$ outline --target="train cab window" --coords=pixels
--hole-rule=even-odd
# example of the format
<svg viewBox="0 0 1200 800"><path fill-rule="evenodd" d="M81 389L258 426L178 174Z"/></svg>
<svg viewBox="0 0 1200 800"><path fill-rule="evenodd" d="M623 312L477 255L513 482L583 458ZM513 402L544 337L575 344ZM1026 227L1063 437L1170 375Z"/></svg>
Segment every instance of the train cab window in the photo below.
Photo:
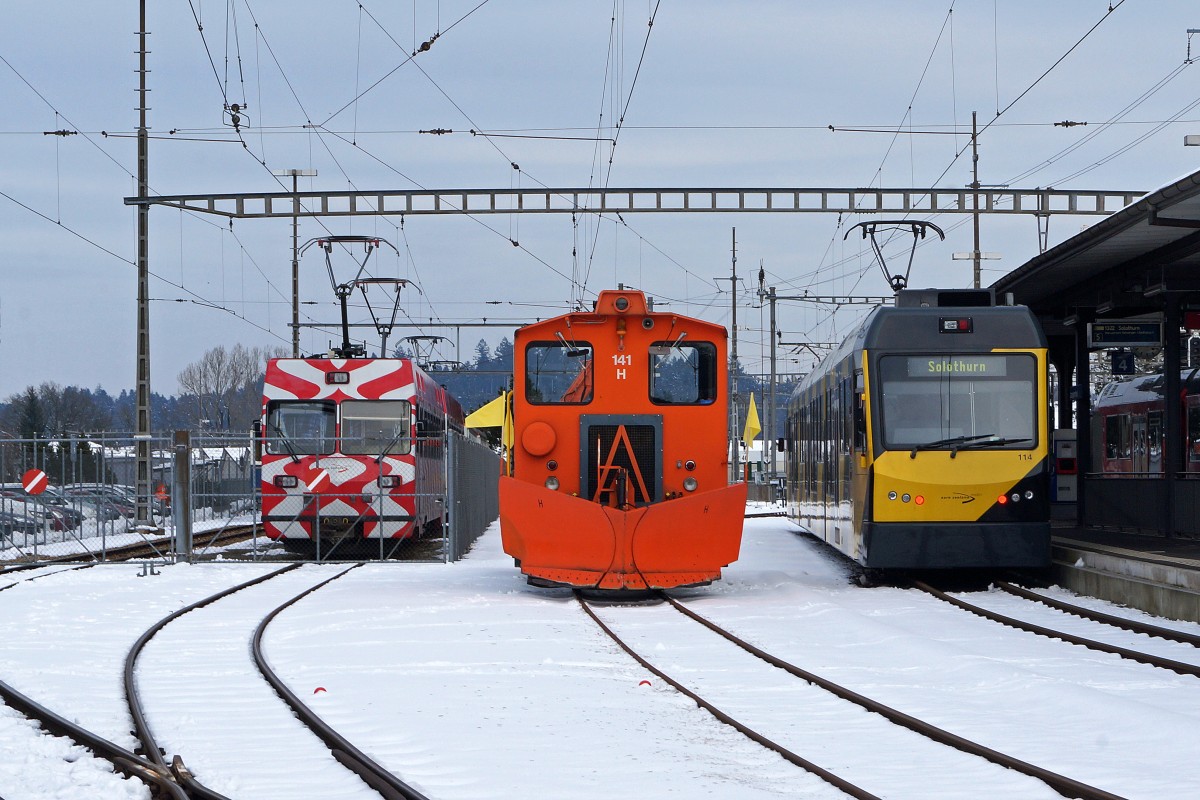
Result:
<svg viewBox="0 0 1200 800"><path fill-rule="evenodd" d="M273 401L268 404L267 415L267 428L263 434L267 453L273 455L301 455L328 454L334 452L336 407L334 403L326 401Z"/></svg>
<svg viewBox="0 0 1200 800"><path fill-rule="evenodd" d="M884 445L890 448L929 447L933 449L962 448L962 437L981 437L972 447L995 447L1009 449L1029 449L1037 445L1037 361L1032 355L1016 353L1006 354L937 354L924 355L885 355L879 361L879 398ZM983 441L982 437L1000 442L994 445Z"/></svg>
<svg viewBox="0 0 1200 800"><path fill-rule="evenodd" d="M346 400L341 405L341 452L345 454L379 454L385 451L391 454L404 454L410 452L410 405L408 401L398 400Z"/></svg>
<svg viewBox="0 0 1200 800"><path fill-rule="evenodd" d="M594 387L593 372L593 348L587 343L558 341L560 342L534 342L528 345L525 352L525 398L527 402L538 405L551 404L585 404L591 402Z"/></svg>
<svg viewBox="0 0 1200 800"><path fill-rule="evenodd" d="M717 396L717 361L715 344L704 342L684 344L663 341L654 343L649 349L649 393L651 401L656 404L679 405L704 405L713 403Z"/></svg>

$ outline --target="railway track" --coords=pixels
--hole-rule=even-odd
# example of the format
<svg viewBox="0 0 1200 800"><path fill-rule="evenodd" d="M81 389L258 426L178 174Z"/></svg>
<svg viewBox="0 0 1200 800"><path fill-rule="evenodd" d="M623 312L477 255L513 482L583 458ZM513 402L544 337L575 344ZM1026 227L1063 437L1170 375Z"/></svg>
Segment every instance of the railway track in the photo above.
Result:
<svg viewBox="0 0 1200 800"><path fill-rule="evenodd" d="M355 565L315 584L309 574L296 572L303 564L292 564L241 584L223 590L164 617L141 636L126 656L124 679L125 692L143 758L153 763L156 771L169 773L190 798L205 800L230 800L227 796L210 785L219 777L223 785L270 784L290 778L294 785L296 776L283 774L297 770L315 782L305 787L319 794L332 785L342 790L355 778L332 776L328 770L348 770L366 786L359 789L390 800L427 800L420 793L405 784L339 734L308 707L274 674L262 649L263 633L281 611L359 566ZM323 755L315 741L306 740L289 753L298 766L286 768L264 765L261 758L253 761L265 768L262 775L229 775L229 767L208 766L195 769L206 760L204 755L189 762L182 753L167 757L170 750L155 734L151 723L153 704L137 681L137 663L152 642L185 616L206 608L204 615L220 614L233 595L242 595L253 613L252 619L259 619L263 607L276 606L249 631L245 606L228 610L225 616L202 621L203 631L222 630L204 643L215 650L242 647L249 638L255 667L269 685L256 689L245 676L232 677L228 704L212 698L211 685L203 683L208 668L200 664L190 673L185 669L170 670L175 679L205 697L196 708L188 707L187 715L210 725L215 718L230 731L244 722L242 715L253 716L258 737L264 736L276 744L297 742L297 736L280 728L296 718L325 746ZM185 630L159 646L169 653L194 638ZM303 587L297 594L294 585L266 586L289 575ZM237 748L237 740L228 735L215 737ZM243 745L246 750L255 751L258 739ZM320 763L323 758L339 763L340 767ZM278 604L281 591L289 598ZM194 749L186 755L190 759L197 754ZM279 700L288 704L286 712Z"/></svg>
<svg viewBox="0 0 1200 800"><path fill-rule="evenodd" d="M112 562L146 560L165 560L173 556L174 537L169 535L157 536L146 536L140 541L122 545L104 547L103 560ZM80 552L50 557L44 557L34 561L14 560L5 564L0 574L40 568L48 564L101 563L94 552L85 550ZM202 534L195 537L197 543L207 547L225 546L253 538L258 527L252 523L227 528L212 534Z"/></svg>
<svg viewBox="0 0 1200 800"><path fill-rule="evenodd" d="M110 763L115 772L140 780L148 787L154 797L176 800L188 800L188 796L169 772L157 764L113 742L101 735L65 718L0 680L0 697L10 707L36 723L48 733L67 738L87 749L96 757ZM1 592L19 584L67 571L89 568L93 563L61 569L49 569L39 566L43 571L36 575L25 576L21 579L0 587ZM15 569L5 570L4 574L33 570L33 564Z"/></svg>
<svg viewBox="0 0 1200 800"><path fill-rule="evenodd" d="M1076 634L995 611L943 591L922 582L913 584L918 589L968 612L1003 625L1038 635L1063 641L1184 675L1200 677L1200 663L1192 663ZM1084 619L1109 628L1118 629L1200 648L1200 637L1190 634L1065 603L1009 583L1001 582L997 586L1010 595L1035 603L1048 606L1064 614Z"/></svg>
<svg viewBox="0 0 1200 800"><path fill-rule="evenodd" d="M262 649L262 638L267 627L276 616L290 606L334 580L346 574L347 570L304 591L277 607L262 620L255 630L252 642L252 652L257 669L302 722L327 746L335 759L353 772L384 797L390 800L427 800L424 795L396 777L372 759L326 723L294 694L272 669Z"/></svg>
<svg viewBox="0 0 1200 800"><path fill-rule="evenodd" d="M1061 796L1089 800L1117 800L1120 796L981 745L880 703L809 671L787 662L740 638L664 593L657 595L661 601L693 622L697 623L747 654L841 700L871 712L898 727L919 735L925 740L1014 771L1041 782ZM668 673L621 637L612 625L606 623L593 606L577 591L575 597L586 613L622 649L646 669L724 722L761 745L779 753L782 757L855 798L869 798L878 796L862 785L872 781L862 778L851 779L820 766L816 757L805 757L766 734L739 719ZM886 788L874 790L886 795Z"/></svg>

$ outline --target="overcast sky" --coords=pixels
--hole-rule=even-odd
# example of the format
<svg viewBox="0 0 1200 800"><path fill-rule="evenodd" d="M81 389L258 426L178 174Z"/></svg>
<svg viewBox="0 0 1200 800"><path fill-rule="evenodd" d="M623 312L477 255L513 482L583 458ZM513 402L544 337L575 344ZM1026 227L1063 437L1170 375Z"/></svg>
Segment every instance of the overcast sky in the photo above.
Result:
<svg viewBox="0 0 1200 800"><path fill-rule="evenodd" d="M1200 148L1184 148L1183 136L1200 128L1200 72L1187 64L1190 28L1200 28L1196 4L1170 0L948 0L805 2L427 0L357 1L161 0L148 3L151 195L281 191L272 171L301 168L319 173L300 182L302 190L583 187L959 187L971 182L970 112L979 112L981 183L1029 187L1148 191L1200 167ZM118 391L135 385L136 218L122 198L136 193L137 3L45 2L7 4L0 32L0 164L0 399L46 381ZM890 295L870 248L849 227L870 217L815 214L628 214L623 219L560 215L369 217L301 221L300 241L331 234L370 234L390 242L368 266L371 276L407 278L400 315L423 323L392 334L447 336L434 358L469 359L479 337L495 342L512 329L436 327L428 322L526 321L563 312L571 302L622 282L644 289L670 308L729 325L731 242L737 229L740 354L748 371L764 369L766 315L754 306L759 264L780 294ZM234 221L157 207L150 212L151 377L155 392L176 394L178 373L215 344L291 347L291 221ZM972 263L951 258L972 248L969 217L935 217L948 239L918 249L911 285L969 286ZM983 264L985 286L1038 253L1037 226L1032 216L984 218L981 249L1003 257ZM783 342L839 340L865 308L779 303ZM339 316L324 258L315 247L300 262L303 323L333 323ZM1049 225L1052 246L1096 221L1095 217L1055 217ZM329 328L304 328L301 349L318 353L341 335ZM783 349L780 371L808 370L812 358ZM331 262L338 282L352 278L358 266L344 253ZM903 268L909 243L896 239L888 261ZM225 104L247 106L234 132ZM366 308L354 307L354 322L370 321Z"/></svg>

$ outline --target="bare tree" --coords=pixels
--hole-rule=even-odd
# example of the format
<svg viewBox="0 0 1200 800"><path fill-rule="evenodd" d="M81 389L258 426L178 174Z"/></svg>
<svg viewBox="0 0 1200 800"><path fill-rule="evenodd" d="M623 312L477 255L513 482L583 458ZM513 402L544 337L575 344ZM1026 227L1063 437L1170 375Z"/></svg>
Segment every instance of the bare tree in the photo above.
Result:
<svg viewBox="0 0 1200 800"><path fill-rule="evenodd" d="M196 427L223 430L245 430L258 415L261 398L261 384L267 358L283 355L283 348L245 347L239 344L228 350L222 345L209 350L197 361L184 368L178 375L178 381L183 393L194 405Z"/></svg>

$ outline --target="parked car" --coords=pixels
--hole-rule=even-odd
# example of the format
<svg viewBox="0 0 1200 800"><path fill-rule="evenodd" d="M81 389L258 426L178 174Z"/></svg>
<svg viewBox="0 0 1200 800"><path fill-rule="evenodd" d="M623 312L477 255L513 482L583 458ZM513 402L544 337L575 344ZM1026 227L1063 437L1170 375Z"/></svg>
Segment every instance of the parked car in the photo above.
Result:
<svg viewBox="0 0 1200 800"><path fill-rule="evenodd" d="M35 507L7 497L0 497L0 513L11 519L18 532L33 533L48 529L55 529L52 518Z"/></svg>
<svg viewBox="0 0 1200 800"><path fill-rule="evenodd" d="M87 519L94 519L100 522L105 522L120 519L123 515L121 510L104 498L71 494L58 487L47 487L45 494L54 494L55 498L77 512Z"/></svg>
<svg viewBox="0 0 1200 800"><path fill-rule="evenodd" d="M136 512L136 504L119 491L113 491L109 486L102 484L77 484L63 487L62 491L71 498L90 504L97 509L97 518L112 518L113 512L118 517L132 518Z"/></svg>
<svg viewBox="0 0 1200 800"><path fill-rule="evenodd" d="M72 508L69 502L60 496L48 494L28 495L23 488L6 484L0 487L0 496L22 503L26 513L33 511L45 517L50 524L50 528L57 531L73 530L82 523L83 515L79 510Z"/></svg>
<svg viewBox="0 0 1200 800"><path fill-rule="evenodd" d="M32 535L38 533L40 529L37 523L24 515L0 508L0 535L10 537L15 534Z"/></svg>

